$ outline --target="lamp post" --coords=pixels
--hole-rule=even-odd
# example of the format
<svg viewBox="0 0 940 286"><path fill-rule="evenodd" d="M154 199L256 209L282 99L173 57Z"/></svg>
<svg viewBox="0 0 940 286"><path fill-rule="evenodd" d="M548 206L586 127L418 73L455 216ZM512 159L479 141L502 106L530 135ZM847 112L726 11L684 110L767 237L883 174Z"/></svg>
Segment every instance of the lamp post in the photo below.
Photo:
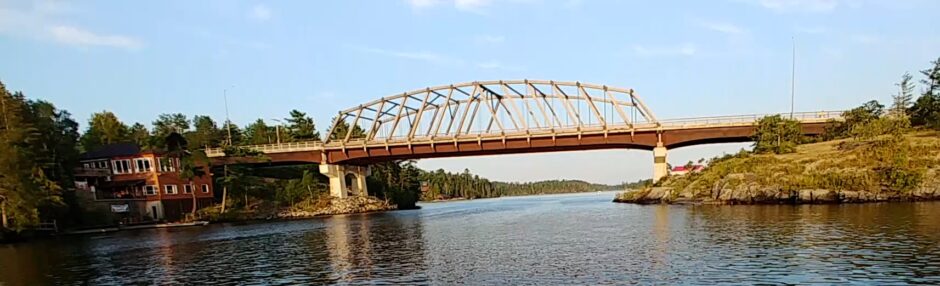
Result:
<svg viewBox="0 0 940 286"><path fill-rule="evenodd" d="M275 125L276 129L276 143L279 144L281 143L280 134L280 126L281 126L283 122L279 119L272 118L271 120L272 120L278 123L278 124Z"/></svg>

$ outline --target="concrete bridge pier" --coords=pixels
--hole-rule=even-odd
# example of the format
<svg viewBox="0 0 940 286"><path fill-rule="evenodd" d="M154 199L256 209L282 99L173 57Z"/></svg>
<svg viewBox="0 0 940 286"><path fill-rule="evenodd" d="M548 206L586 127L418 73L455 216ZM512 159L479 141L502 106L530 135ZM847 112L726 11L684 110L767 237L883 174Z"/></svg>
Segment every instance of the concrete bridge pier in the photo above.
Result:
<svg viewBox="0 0 940 286"><path fill-rule="evenodd" d="M340 165L330 164L321 164L319 167L321 173L329 178L329 187L331 196L337 198L345 198L350 195L359 196L368 196L366 178L371 172L370 168L366 166Z"/></svg>
<svg viewBox="0 0 940 286"><path fill-rule="evenodd" d="M658 182L668 174L667 153L667 149L660 140L657 145L653 150L654 155L653 170L653 183Z"/></svg>

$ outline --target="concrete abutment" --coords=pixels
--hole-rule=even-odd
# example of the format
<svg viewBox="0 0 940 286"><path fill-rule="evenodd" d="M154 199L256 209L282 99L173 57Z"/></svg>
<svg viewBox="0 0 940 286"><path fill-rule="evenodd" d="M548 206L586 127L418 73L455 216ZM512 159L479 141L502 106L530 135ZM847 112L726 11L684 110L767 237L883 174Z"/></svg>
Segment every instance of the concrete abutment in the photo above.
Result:
<svg viewBox="0 0 940 286"><path fill-rule="evenodd" d="M331 196L337 198L345 198L350 195L359 196L368 196L368 191L366 178L371 172L370 168L366 166L326 164L319 165L320 173L329 178L329 188Z"/></svg>

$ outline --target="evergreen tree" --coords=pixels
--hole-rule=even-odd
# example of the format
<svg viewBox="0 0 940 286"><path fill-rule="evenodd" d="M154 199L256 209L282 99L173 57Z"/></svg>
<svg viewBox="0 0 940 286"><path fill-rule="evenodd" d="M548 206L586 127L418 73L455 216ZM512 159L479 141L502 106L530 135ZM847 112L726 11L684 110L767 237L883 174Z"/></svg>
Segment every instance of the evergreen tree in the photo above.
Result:
<svg viewBox="0 0 940 286"><path fill-rule="evenodd" d="M932 62L933 67L920 72L926 77L921 81L925 86L924 92L916 101L910 109L911 121L912 125L917 126L926 126L940 130L940 58Z"/></svg>
<svg viewBox="0 0 940 286"><path fill-rule="evenodd" d="M320 134L316 130L315 125L311 117L309 117L304 113L297 110L292 110L290 113L290 117L285 120L290 124L287 126L289 137L294 141L303 141L320 140Z"/></svg>
<svg viewBox="0 0 940 286"><path fill-rule="evenodd" d="M175 132L182 134L189 130L190 126L190 122L186 116L180 113L174 113L172 114L162 114L158 115L158 119L152 123L153 127L153 135L159 138L165 138L172 133Z"/></svg>
<svg viewBox="0 0 940 286"><path fill-rule="evenodd" d="M187 140L192 147L193 148L199 149L207 147L220 146L222 142L226 137L226 133L222 130L219 129L215 122L208 116L202 116L198 115L193 118L194 131L186 133Z"/></svg>
<svg viewBox="0 0 940 286"><path fill-rule="evenodd" d="M223 146L239 145L243 145L245 141L244 135L240 127L227 119L221 128L221 132L223 133ZM231 138L228 136L231 135ZM231 142L227 141L231 140Z"/></svg>
<svg viewBox="0 0 940 286"><path fill-rule="evenodd" d="M265 144L269 144L274 142L275 132L273 128L268 126L262 119L257 119L255 122L249 125L245 129L245 139L243 143L252 145Z"/></svg>
<svg viewBox="0 0 940 286"><path fill-rule="evenodd" d="M159 139L151 135L147 128L142 123L136 123L129 128L129 139L142 149L147 150L155 150L162 146L162 144Z"/></svg>
<svg viewBox="0 0 940 286"><path fill-rule="evenodd" d="M341 140L345 139L348 132L350 132L350 128L349 124L344 121L346 120L342 120L336 124L330 136L329 140ZM352 133L350 136L350 140L354 139L365 138L366 136L365 132L360 126L356 125L352 127Z"/></svg>
<svg viewBox="0 0 940 286"><path fill-rule="evenodd" d="M907 116L907 111L911 104L913 96L914 85L911 81L912 77L909 73L905 73L902 77L902 80L896 84L899 88L898 93L893 95L893 101L892 112L897 116Z"/></svg>

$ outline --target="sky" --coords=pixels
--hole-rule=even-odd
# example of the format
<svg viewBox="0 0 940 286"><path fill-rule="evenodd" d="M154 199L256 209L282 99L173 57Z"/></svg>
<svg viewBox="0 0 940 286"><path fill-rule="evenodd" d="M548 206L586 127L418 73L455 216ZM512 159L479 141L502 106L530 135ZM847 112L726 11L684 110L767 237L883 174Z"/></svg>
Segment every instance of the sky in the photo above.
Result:
<svg viewBox="0 0 940 286"><path fill-rule="evenodd" d="M126 123L150 123L161 113L208 115L221 122L226 116L223 93L227 95L230 119L243 126L259 118L268 120L286 117L292 108L311 114L322 134L338 111L385 96L430 86L479 80L537 79L587 82L634 89L659 119L787 112L790 108L792 52L796 46L795 107L797 111L844 110L873 99L888 102L902 73L922 70L940 56L940 25L934 12L940 11L940 0L728 0L700 1L478 0L334 1L0 1L0 80L11 90L23 91L29 98L49 100L84 125L92 113L108 109ZM465 168L492 180L527 181L550 179L577 179L610 184L652 177L652 154L647 150L610 150L434 159L418 161L420 168L461 171ZM677 164L747 148L749 144L724 144L687 147L669 151L669 163Z"/></svg>

